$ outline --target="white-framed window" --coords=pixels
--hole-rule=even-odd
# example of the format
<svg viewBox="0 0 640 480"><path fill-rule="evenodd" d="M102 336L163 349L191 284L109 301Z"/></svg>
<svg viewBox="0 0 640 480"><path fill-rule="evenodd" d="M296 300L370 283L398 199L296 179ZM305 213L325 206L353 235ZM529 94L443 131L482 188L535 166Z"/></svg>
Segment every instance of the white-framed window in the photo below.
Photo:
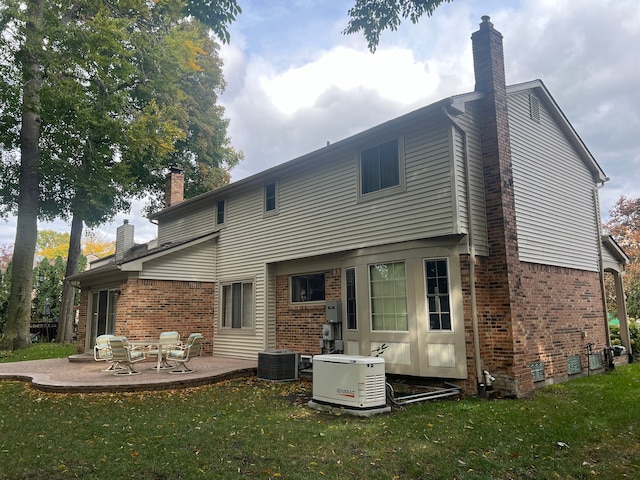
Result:
<svg viewBox="0 0 640 480"><path fill-rule="evenodd" d="M438 258L436 259L426 259L424 262L427 305L428 326L431 331L452 331L452 324L449 271L447 258Z"/></svg>
<svg viewBox="0 0 640 480"><path fill-rule="evenodd" d="M221 328L240 329L253 328L254 322L254 285L253 281L245 281L241 282L223 283L221 287Z"/></svg>
<svg viewBox="0 0 640 480"><path fill-rule="evenodd" d="M290 299L291 303L315 302L325 301L325 274L324 272L299 275L294 275L290 277Z"/></svg>
<svg viewBox="0 0 640 480"><path fill-rule="evenodd" d="M278 185L276 181L275 181L264 184L264 211L266 215L273 214L277 213L278 207Z"/></svg>
<svg viewBox="0 0 640 480"><path fill-rule="evenodd" d="M225 199L219 199L216 203L216 225L222 225L225 223L226 207L226 203Z"/></svg>
<svg viewBox="0 0 640 480"><path fill-rule="evenodd" d="M352 267L345 269L346 307L346 328L349 330L358 330L357 315L356 288L356 269Z"/></svg>
<svg viewBox="0 0 640 480"><path fill-rule="evenodd" d="M404 190L404 161L403 144L402 139L398 137L368 148L361 150L359 157L359 179L360 189L359 194L361 198L369 198Z"/></svg>
<svg viewBox="0 0 640 480"><path fill-rule="evenodd" d="M387 263L380 263L369 265L369 273L371 308L371 330L376 331L409 331L408 318L406 276L406 270L405 261Z"/></svg>

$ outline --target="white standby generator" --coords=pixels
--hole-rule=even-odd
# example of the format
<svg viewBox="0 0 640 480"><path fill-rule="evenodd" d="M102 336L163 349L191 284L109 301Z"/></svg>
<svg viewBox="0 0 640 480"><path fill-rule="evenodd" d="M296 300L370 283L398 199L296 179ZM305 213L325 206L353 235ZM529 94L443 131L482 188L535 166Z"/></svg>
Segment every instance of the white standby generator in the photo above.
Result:
<svg viewBox="0 0 640 480"><path fill-rule="evenodd" d="M313 397L312 402L358 410L377 409L386 409L386 392L385 363L383 358L378 357L336 354L314 355L312 359L313 381Z"/></svg>

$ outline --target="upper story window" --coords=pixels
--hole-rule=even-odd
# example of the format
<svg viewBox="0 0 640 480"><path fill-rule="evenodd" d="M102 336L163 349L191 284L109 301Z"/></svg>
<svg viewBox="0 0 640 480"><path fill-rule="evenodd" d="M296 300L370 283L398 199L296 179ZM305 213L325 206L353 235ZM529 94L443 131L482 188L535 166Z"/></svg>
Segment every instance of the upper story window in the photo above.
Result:
<svg viewBox="0 0 640 480"><path fill-rule="evenodd" d="M380 191L396 188L403 188L404 162L403 155L400 154L401 150L401 141L397 138L361 151L360 156L360 194L365 195Z"/></svg>
<svg viewBox="0 0 640 480"><path fill-rule="evenodd" d="M225 223L225 215L226 203L224 199L222 199L217 201L216 206L216 223L217 225L221 225Z"/></svg>
<svg viewBox="0 0 640 480"><path fill-rule="evenodd" d="M265 213L275 213L277 210L277 182L272 182L264 185L264 207Z"/></svg>
<svg viewBox="0 0 640 480"><path fill-rule="evenodd" d="M293 303L325 301L325 273L314 273L312 274L290 276L290 282L291 302Z"/></svg>

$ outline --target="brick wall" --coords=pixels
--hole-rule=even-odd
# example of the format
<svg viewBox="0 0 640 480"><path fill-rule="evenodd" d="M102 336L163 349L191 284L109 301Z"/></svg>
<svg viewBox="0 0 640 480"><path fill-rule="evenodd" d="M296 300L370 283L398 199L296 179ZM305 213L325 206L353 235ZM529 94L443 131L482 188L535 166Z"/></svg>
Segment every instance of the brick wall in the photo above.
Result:
<svg viewBox="0 0 640 480"><path fill-rule="evenodd" d="M594 352L602 352L606 345L607 335L598 273L530 263L520 263L518 314L508 321L494 312L502 307L500 297L494 292L493 273L487 268L488 258L478 258L476 270L478 280L476 290L478 308L480 345L482 368L488 370L496 379L495 388L506 394L517 396L530 396L535 388L530 365L535 362L543 362L545 379L550 383L568 379L567 364L568 357L580 355L584 373L588 365L585 347L588 341L594 344ZM471 312L469 296L469 280L468 257L464 255L461 259L464 297L466 347L469 377L464 386L467 392L476 392ZM524 332L515 336L513 331Z"/></svg>
<svg viewBox="0 0 640 480"><path fill-rule="evenodd" d="M117 302L116 323L116 334L137 339L156 339L162 331L178 331L184 340L190 333L199 332L205 336L204 354L212 354L212 344L214 332L214 311L215 283L151 280L133 279L118 286L121 292ZM86 332L88 294L83 291L80 308L80 318L78 332L78 347L83 351Z"/></svg>
<svg viewBox="0 0 640 480"><path fill-rule="evenodd" d="M544 361L546 377L561 378L567 376L567 357L574 355L581 355L583 368L587 368L586 351L585 345L590 341L594 346L594 352L602 352L607 343L607 330L601 292L601 286L598 272L589 272L545 265L523 263L522 286L522 320L526 326L527 355L525 362L527 367L531 362Z"/></svg>
<svg viewBox="0 0 640 480"><path fill-rule="evenodd" d="M315 305L311 304L291 305L289 301L289 275L279 275L276 280L276 349L289 349L304 355L313 355L322 353L319 342L322 337L322 325L326 323L325 304ZM335 269L325 272L325 300L341 300L341 269Z"/></svg>

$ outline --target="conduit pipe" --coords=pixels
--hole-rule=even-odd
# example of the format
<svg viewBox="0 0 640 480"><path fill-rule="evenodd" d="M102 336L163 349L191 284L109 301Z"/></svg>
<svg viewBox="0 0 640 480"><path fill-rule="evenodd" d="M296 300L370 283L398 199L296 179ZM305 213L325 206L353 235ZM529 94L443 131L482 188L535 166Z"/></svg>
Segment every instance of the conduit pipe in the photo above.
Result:
<svg viewBox="0 0 640 480"><path fill-rule="evenodd" d="M472 320L473 338L474 356L478 394L480 397L484 397L486 393L486 388L484 370L480 352L479 331L476 292L475 267L476 259L473 224L471 185L467 136L466 131L450 113L443 106L443 112L449 120L454 128L461 133L463 144L463 161L465 173L465 184L466 182L465 194L467 202L467 222L468 226L467 243L470 257L469 264L470 299Z"/></svg>

